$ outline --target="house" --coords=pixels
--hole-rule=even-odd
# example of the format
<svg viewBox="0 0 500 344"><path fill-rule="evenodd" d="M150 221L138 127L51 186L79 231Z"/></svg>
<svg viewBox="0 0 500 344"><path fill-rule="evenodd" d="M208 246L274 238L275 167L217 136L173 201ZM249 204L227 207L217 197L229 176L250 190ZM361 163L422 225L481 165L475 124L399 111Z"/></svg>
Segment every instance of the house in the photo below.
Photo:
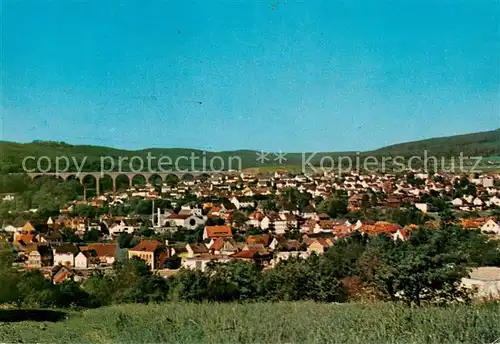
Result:
<svg viewBox="0 0 500 344"><path fill-rule="evenodd" d="M207 264L213 261L215 262L226 263L232 260L228 256L224 255L216 254L205 254L190 258L186 258L182 259L181 264L182 267L187 269L205 271L207 267Z"/></svg>
<svg viewBox="0 0 500 344"><path fill-rule="evenodd" d="M302 217L306 219L313 218L316 214L316 213L313 207L309 206L308 206L303 209L301 216Z"/></svg>
<svg viewBox="0 0 500 344"><path fill-rule="evenodd" d="M258 263L264 266L269 265L273 257L272 253L266 250L262 250L260 247L263 245L257 245L260 246L255 248L249 247L248 249L239 251L234 253L229 257L232 259L237 259L246 261L250 263Z"/></svg>
<svg viewBox="0 0 500 344"><path fill-rule="evenodd" d="M209 251L206 245L202 243L191 243L186 245L187 255L188 259L193 257L198 256L209 253Z"/></svg>
<svg viewBox="0 0 500 344"><path fill-rule="evenodd" d="M128 252L129 259L136 257L141 259L145 261L150 267L153 270L157 269L160 265L160 255L164 255L164 252L167 251L159 241L151 240L143 240L133 248L130 248Z"/></svg>
<svg viewBox="0 0 500 344"><path fill-rule="evenodd" d="M51 278L52 283L55 284L63 283L65 281L69 279L73 279L75 274L73 270L65 266L57 266L54 268L54 272Z"/></svg>
<svg viewBox="0 0 500 344"><path fill-rule="evenodd" d="M472 202L475 207L480 208L484 205L484 203L481 199L476 197L473 201L474 202Z"/></svg>
<svg viewBox="0 0 500 344"><path fill-rule="evenodd" d="M244 196L240 197L233 196L230 200L230 201L237 209L248 208L253 208L255 207L255 203L253 199L252 198L248 196Z"/></svg>
<svg viewBox="0 0 500 344"><path fill-rule="evenodd" d="M273 260L271 265L274 266L281 261L283 261L292 258L299 258L306 259L309 255L309 253L304 251L279 251L281 252L276 252L274 255Z"/></svg>
<svg viewBox="0 0 500 344"><path fill-rule="evenodd" d="M58 244L62 243L63 239L63 235L58 231L53 230L49 233L41 233L36 236L36 240L41 243L54 244Z"/></svg>
<svg viewBox="0 0 500 344"><path fill-rule="evenodd" d="M285 222L281 220L278 214L276 213L268 213L262 220L260 224L260 228L264 230L268 230L275 229L275 225L276 221L282 221L282 222L283 223L279 224L280 228L284 226L286 226L286 222Z"/></svg>
<svg viewBox="0 0 500 344"><path fill-rule="evenodd" d="M38 269L49 266L53 266L53 253L49 246L46 245L32 244L30 248L29 247L30 252L28 253L27 268Z"/></svg>
<svg viewBox="0 0 500 344"><path fill-rule="evenodd" d="M23 230L24 223L18 220L19 221L15 221L9 225L3 227L2 230L3 230L9 233L21 233Z"/></svg>
<svg viewBox="0 0 500 344"><path fill-rule="evenodd" d="M216 206L216 207L211 208L208 214L211 217L222 217L224 215L225 211L226 210L222 207L220 207Z"/></svg>
<svg viewBox="0 0 500 344"><path fill-rule="evenodd" d="M492 219L490 219L484 223L481 227L481 231L485 233L493 233L497 235L500 235L500 225Z"/></svg>
<svg viewBox="0 0 500 344"><path fill-rule="evenodd" d="M271 241L271 239L269 235L267 234L264 234L260 235L251 235L247 237L245 244L249 245L260 244L264 246L262 247L267 247L270 245Z"/></svg>
<svg viewBox="0 0 500 344"><path fill-rule="evenodd" d="M90 244L84 248L82 247L81 251L86 250L90 250L95 251L97 256L99 259L100 264L105 264L110 265L115 262L115 257L118 245L113 243L93 243L95 244Z"/></svg>
<svg viewBox="0 0 500 344"><path fill-rule="evenodd" d="M165 225L172 227L183 227L189 229L195 229L199 226L204 224L205 221L201 218L192 214L188 213L189 214L171 214L166 217L166 221Z"/></svg>
<svg viewBox="0 0 500 344"><path fill-rule="evenodd" d="M248 215L248 221L246 222L249 226L253 226L257 228L261 227L260 226L260 223L264 217L264 214L261 212L257 211Z"/></svg>
<svg viewBox="0 0 500 344"><path fill-rule="evenodd" d="M212 254L221 255L229 255L237 251L238 250L238 246L234 241L232 238L218 238L216 239L211 241L209 245L208 246L209 250Z"/></svg>
<svg viewBox="0 0 500 344"><path fill-rule="evenodd" d="M221 225L217 226L205 226L203 234L203 240L208 239L227 238L232 238L232 231L230 226L226 225Z"/></svg>
<svg viewBox="0 0 500 344"><path fill-rule="evenodd" d="M461 279L461 285L470 289L475 290L475 297L483 299L500 299L500 267L479 267L472 270L469 277Z"/></svg>
<svg viewBox="0 0 500 344"><path fill-rule="evenodd" d="M494 206L500 207L500 198L496 196L494 196L489 199L489 205L493 207Z"/></svg>
<svg viewBox="0 0 500 344"><path fill-rule="evenodd" d="M75 258L75 268L86 269L90 267L94 267L98 266L100 262L96 252L93 250L85 250L87 251L82 251L77 254Z"/></svg>
<svg viewBox="0 0 500 344"><path fill-rule="evenodd" d="M297 226L298 222L296 217L294 214L286 213L280 213L277 219L274 220L274 230L276 234L283 234L288 231L297 228Z"/></svg>
<svg viewBox="0 0 500 344"><path fill-rule="evenodd" d="M415 203L414 206L423 213L425 214L428 213L429 209L429 205L426 203Z"/></svg>
<svg viewBox="0 0 500 344"><path fill-rule="evenodd" d="M22 242L26 244L32 243L36 241L35 234L35 228L29 221L25 223L20 232L16 232L14 235L14 243L18 242Z"/></svg>
<svg viewBox="0 0 500 344"><path fill-rule="evenodd" d="M110 234L116 236L120 234L121 233L127 233L131 234L135 232L135 231L139 229L139 226L135 224L131 221L127 219L122 219L121 221L113 223L109 228L109 230Z"/></svg>
<svg viewBox="0 0 500 344"><path fill-rule="evenodd" d="M5 195L2 199L2 201L9 202L14 200L16 198L13 195L9 194Z"/></svg>
<svg viewBox="0 0 500 344"><path fill-rule="evenodd" d="M28 221L28 223L27 221L23 227L23 229L22 231L27 234L35 232L35 228L32 224L32 223Z"/></svg>
<svg viewBox="0 0 500 344"><path fill-rule="evenodd" d="M70 267L74 267L74 260L75 256L79 253L79 248L72 244L63 244L61 245L56 245L52 246L54 261L54 265L62 265Z"/></svg>
<svg viewBox="0 0 500 344"><path fill-rule="evenodd" d="M451 201L453 202L451 202L454 207L462 207L464 203L464 201L460 198L456 198Z"/></svg>
<svg viewBox="0 0 500 344"><path fill-rule="evenodd" d="M396 232L392 234L393 241L400 240L404 241L408 239L409 235L409 230L405 228L401 228L396 231Z"/></svg>
<svg viewBox="0 0 500 344"><path fill-rule="evenodd" d="M329 247L333 246L333 242L331 239L327 238L315 238L317 239L312 239L308 244L307 252L310 253L323 254Z"/></svg>

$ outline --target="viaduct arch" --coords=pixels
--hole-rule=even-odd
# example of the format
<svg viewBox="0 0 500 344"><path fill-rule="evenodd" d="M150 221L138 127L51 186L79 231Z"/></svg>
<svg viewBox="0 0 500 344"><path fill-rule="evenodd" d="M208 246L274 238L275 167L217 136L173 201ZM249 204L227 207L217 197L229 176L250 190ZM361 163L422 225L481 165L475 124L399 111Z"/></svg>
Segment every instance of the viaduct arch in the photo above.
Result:
<svg viewBox="0 0 500 344"><path fill-rule="evenodd" d="M116 181L119 176L126 176L129 181L129 186L133 187L132 181L135 176L143 176L148 183L153 176L161 178L162 183L166 182L167 177L172 175L176 176L179 180L183 180L183 176L192 176L195 178L199 177L203 175L216 176L222 175L233 176L239 175L239 173L231 171L211 172L191 172L188 171L184 172L168 172L164 173L154 172L107 172L103 173L99 172L85 172L49 173L35 172L26 174L33 180L38 177L45 176L60 178L65 181L69 178L73 178L78 180L83 186L83 181L85 177L90 176L94 177L96 181L96 194L100 196L100 179L108 175L112 179L113 185L113 193L116 193Z"/></svg>

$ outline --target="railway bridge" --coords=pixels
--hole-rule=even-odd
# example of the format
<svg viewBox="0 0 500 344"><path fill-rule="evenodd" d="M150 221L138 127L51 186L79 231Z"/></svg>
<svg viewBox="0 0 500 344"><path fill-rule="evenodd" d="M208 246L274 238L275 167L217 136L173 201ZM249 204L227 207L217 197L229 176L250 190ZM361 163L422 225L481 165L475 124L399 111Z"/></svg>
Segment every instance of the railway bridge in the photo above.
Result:
<svg viewBox="0 0 500 344"><path fill-rule="evenodd" d="M137 176L142 176L147 182L151 182L153 177L161 179L162 183L166 182L167 178L170 176L174 176L181 180L185 179L187 177L198 178L202 176L208 177L225 176L234 176L239 175L239 172L231 171L210 172L190 171L184 172L168 172L164 173L158 172L66 172L62 173L52 172L40 172L26 173L33 180L39 177L47 176L59 178L65 180L72 179L76 179L84 186L83 182L86 177L91 176L96 179L96 194L100 196L100 180L107 176L111 178L113 185L113 193L116 193L117 187L116 181L119 176L124 176L128 178L130 188L133 186L133 178Z"/></svg>

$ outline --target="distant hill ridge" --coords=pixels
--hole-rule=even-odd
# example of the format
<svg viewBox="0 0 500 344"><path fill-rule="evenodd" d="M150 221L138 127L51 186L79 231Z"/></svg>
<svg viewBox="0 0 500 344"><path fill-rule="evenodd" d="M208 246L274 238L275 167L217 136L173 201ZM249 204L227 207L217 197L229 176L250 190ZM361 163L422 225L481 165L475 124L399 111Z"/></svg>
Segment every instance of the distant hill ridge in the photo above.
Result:
<svg viewBox="0 0 500 344"><path fill-rule="evenodd" d="M101 156L109 156L117 159L120 156L135 156L146 157L149 152L153 157L167 156L174 160L181 156L189 156L193 153L199 157L204 156L208 159L218 156L224 159L234 156L240 157L244 168L271 166L279 165L271 153L266 161L262 162L255 160L259 151L251 150L240 150L216 152L185 148L153 148L137 150L127 150L100 146L84 145L73 145L62 142L42 141L34 141L30 143L20 143L4 141L0 141L0 172L22 172L22 162L25 157L30 156L36 157L47 156L52 159L58 156L66 156L81 160L86 157L85 170L99 170ZM361 156L373 155L378 156L388 155L393 156L399 155L407 157L414 155L422 156L426 149L428 156L458 156L461 152L466 156L480 156L487 157L500 156L500 128L496 130L444 137L433 138L422 140L396 144L370 151L360 152ZM317 153L311 161L314 165L324 156L330 156L334 158L340 156L354 156L357 152L325 152ZM286 165L302 165L302 153L286 153Z"/></svg>

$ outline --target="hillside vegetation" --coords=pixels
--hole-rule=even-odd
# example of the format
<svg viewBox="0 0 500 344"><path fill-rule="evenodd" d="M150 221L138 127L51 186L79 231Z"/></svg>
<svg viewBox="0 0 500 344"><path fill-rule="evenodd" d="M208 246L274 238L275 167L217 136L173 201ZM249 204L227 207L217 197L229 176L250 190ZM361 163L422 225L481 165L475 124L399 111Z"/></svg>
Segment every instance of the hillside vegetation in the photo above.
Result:
<svg viewBox="0 0 500 344"><path fill-rule="evenodd" d="M456 305L445 308L425 307L413 309L401 306L381 303L368 305L354 304L318 304L311 302L284 302L282 303L204 304L170 303L143 305L120 305L91 310L70 313L67 320L54 323L37 323L30 321L15 323L5 323L0 326L0 342L53 343L216 343L490 343L500 337L500 304L476 306Z"/></svg>
<svg viewBox="0 0 500 344"><path fill-rule="evenodd" d="M37 157L48 156L53 162L57 156L73 157L80 162L86 157L84 171L100 171L100 157L107 156L114 158L116 167L118 157L123 156L129 157L138 156L146 159L149 153L154 157L168 156L173 160L181 156L189 157L193 153L199 158L195 164L195 169L201 169L204 156L208 162L214 156L220 156L225 162L224 169L228 169L228 158L233 157L240 157L242 166L232 165L233 169L240 167L244 169L256 167L280 166L271 153L263 163L256 160L258 152L253 150L242 150L215 152L205 152L201 150L184 148L153 148L133 151L106 147L86 145L72 145L62 142L52 142L36 141L24 144L4 141L0 143L0 172L21 172L23 158L30 156ZM465 156L500 156L500 128L492 131L437 138L398 144L385 147L372 151L362 152L361 156L373 155L378 156L392 156L399 155L403 156L422 155L426 149L429 155L442 156L458 156L462 151ZM327 156L334 158L341 156L356 156L356 152L319 152L309 161L313 165L318 165L321 158ZM302 153L286 153L286 166L301 166L303 159ZM191 167L191 162L182 161L178 167L187 169ZM307 158L312 153L306 153ZM72 165L70 171L75 169Z"/></svg>

